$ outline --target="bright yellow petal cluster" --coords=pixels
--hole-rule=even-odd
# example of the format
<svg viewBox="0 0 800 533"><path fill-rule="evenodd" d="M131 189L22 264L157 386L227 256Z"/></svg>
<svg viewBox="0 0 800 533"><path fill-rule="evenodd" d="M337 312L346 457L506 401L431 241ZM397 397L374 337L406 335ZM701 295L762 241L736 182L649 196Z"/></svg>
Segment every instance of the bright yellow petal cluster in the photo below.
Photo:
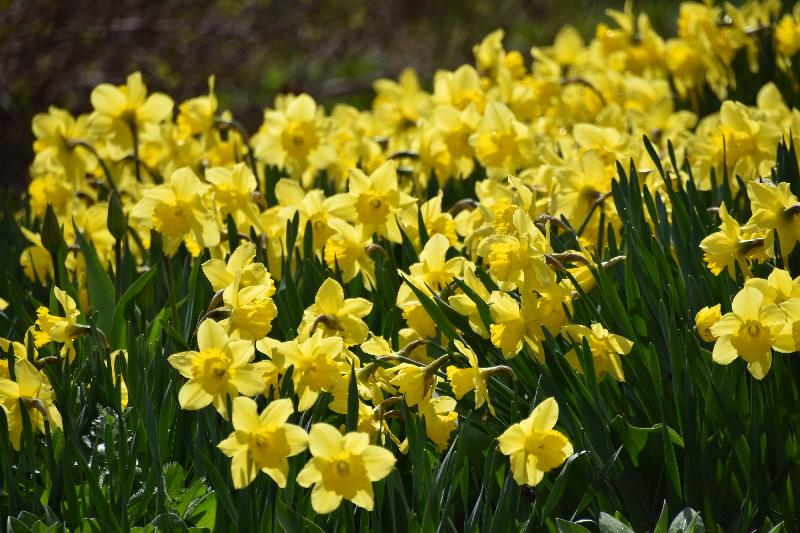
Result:
<svg viewBox="0 0 800 533"><path fill-rule="evenodd" d="M311 495L312 508L318 513L323 514L329 513L338 508L344 498L369 511L373 510L374 502L372 483L386 477L392 470L396 461L392 453L381 447L369 444L369 437L366 433L353 432L343 435L335 428L327 424L319 423L312 426L309 435L309 449L313 457L298 474L297 481L300 486L307 487L314 485Z"/></svg>
<svg viewBox="0 0 800 533"><path fill-rule="evenodd" d="M26 359L18 358L14 364L15 380L11 380L9 376L0 375L0 406L5 412L11 442L16 450L20 450L20 442L23 429L23 418L22 409L26 409L33 431L45 432L45 423L49 424L50 432L57 428L62 428L62 421L61 416L54 403L54 394L47 377Z"/></svg>
<svg viewBox="0 0 800 533"><path fill-rule="evenodd" d="M519 485L535 486L542 480L545 473L559 466L573 454L573 448L566 436L554 429L558 418L559 408L554 398L550 397L538 404L528 418L509 427L498 439L500 450L504 455L510 456L511 466L514 479Z"/></svg>
<svg viewBox="0 0 800 533"><path fill-rule="evenodd" d="M260 470L270 476L281 489L286 486L289 467L287 458L299 454L307 448L308 436L304 430L298 426L286 422L294 411L290 399L273 400L259 415L256 403L248 397L238 397L233 400L232 422L235 430L230 436L219 443L218 448L226 455L232 458L231 473L235 488L243 488L249 485Z"/></svg>
<svg viewBox="0 0 800 533"><path fill-rule="evenodd" d="M197 339L199 351L188 351L171 355L168 359L169 363L188 380L180 389L178 399L182 409L197 410L212 404L219 413L227 417L227 401L239 395L254 396L264 390L264 382L252 363L254 355L254 346L252 341L231 339L220 324L208 318L199 325Z"/></svg>

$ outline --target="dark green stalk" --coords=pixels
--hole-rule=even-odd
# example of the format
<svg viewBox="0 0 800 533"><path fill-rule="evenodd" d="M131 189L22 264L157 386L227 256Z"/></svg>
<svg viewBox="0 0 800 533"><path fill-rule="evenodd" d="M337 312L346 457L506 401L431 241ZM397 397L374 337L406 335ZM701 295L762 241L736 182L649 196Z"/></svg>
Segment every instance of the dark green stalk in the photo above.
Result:
<svg viewBox="0 0 800 533"><path fill-rule="evenodd" d="M181 332L180 323L178 318L177 305L173 284L171 262L170 255L164 254L165 273L167 289L169 294L173 326L179 333Z"/></svg>

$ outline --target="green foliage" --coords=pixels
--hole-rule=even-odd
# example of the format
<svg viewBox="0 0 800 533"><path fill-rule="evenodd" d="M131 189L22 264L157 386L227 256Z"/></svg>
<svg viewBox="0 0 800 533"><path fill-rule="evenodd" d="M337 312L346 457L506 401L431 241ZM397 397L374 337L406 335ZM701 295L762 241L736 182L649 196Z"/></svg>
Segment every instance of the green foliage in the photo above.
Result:
<svg viewBox="0 0 800 533"><path fill-rule="evenodd" d="M0 240L7 246L0 258L0 292L11 304L0 315L0 337L28 340L38 307L58 308L51 288L57 284L77 300L88 299L87 332L75 341L75 361L44 365L64 427L37 434L25 408L20 451L13 449L5 409L0 415L0 532L101 531L475 531L626 532L793 531L800 529L800 361L796 353L779 356L763 381L754 380L739 363L719 366L694 330L693 316L704 306L720 303L727 309L741 280L709 273L698 245L718 224L709 210L723 199L733 213L750 212L748 195L732 190L726 177L709 191L699 191L686 161L678 161L670 143L667 166L646 136L643 140L663 189L652 191L633 162L618 162L610 198L622 224L618 234L600 224L597 240L608 243L594 260L611 266L593 270L595 287L585 289L568 273L578 295L568 312L576 323L596 322L634 342L632 352L621 359L626 381L598 380L589 341L573 342L544 330L541 361L527 345L521 354L508 361L494 345L473 332L470 322L449 304L445 292L460 290L473 302L486 329L493 323L490 305L461 279L437 295L410 283L405 272L420 259L412 238L404 232L400 245L377 240L385 254L374 253L377 286L369 293L362 274L343 285L346 297L373 297L367 326L399 349L401 314L395 303L399 289L406 282L437 328L427 355L439 357L450 353L450 341L459 339L474 350L482 367L506 365L513 371L493 376L490 386L496 417L466 400L458 402L458 426L443 451L427 438L426 421L400 400L380 414L398 443L384 434L382 443L398 460L391 474L374 484L375 509L369 511L346 503L329 516L313 512L310 493L293 482L305 459L301 455L289 458L289 484L282 491L264 474L244 489L234 489L229 461L216 446L233 431L233 424L210 409L182 411L177 398L181 380L167 359L171 354L196 348L196 332L215 294L200 269L210 252L194 257L183 247L171 258L163 256L156 232L140 272L130 247L138 244L127 225L116 192L110 196L108 227L115 239L115 269L105 268L91 242L74 225L76 247L67 242L50 207L39 226L44 247L55 261L54 279L29 280L21 270L19 257L26 245L17 220L32 228L30 205L19 210L6 199L0 213ZM559 425L576 452L535 487L518 486L496 437L550 395L560 404ZM342 279L340 268L330 268L313 251L313 224L307 223L302 240L298 213L286 225L280 280L273 298L278 311L269 337L291 341L325 279ZM327 421L351 431L359 425L357 364L348 372L346 413L329 413L330 393L324 392L311 411L293 414L290 421L308 430L314 422ZM800 173L793 144L780 143L773 179L800 191ZM468 192L482 173L479 169L467 181L444 185L445 210ZM554 255L575 249L580 230L553 230ZM65 266L68 253L81 258L86 292L80 295ZM261 168L268 205L275 205L279 169ZM230 215L224 225L231 250L245 238ZM498 288L480 261L475 274L489 293ZM280 397L294 397L291 373L282 379ZM796 274L800 253L779 258ZM573 350L584 372L576 372L565 356ZM419 240L426 243L430 233L419 215ZM58 353L47 345L40 350L40 362ZM112 351L125 348L128 354L112 363ZM3 353L13 377L14 355ZM433 179L425 195L434 197L438 187ZM257 261L268 262L259 245Z"/></svg>
<svg viewBox="0 0 800 533"><path fill-rule="evenodd" d="M113 530L136 526L138 532L171 529L322 530L378 529L507 531L516 529L563 531L701 531L718 528L751 529L761 524L797 524L796 480L800 478L800 460L797 449L800 362L793 356L780 357L764 382L756 382L738 368L714 366L707 348L694 336L689 318L704 304L730 301L731 281L710 276L692 252L710 227L705 211L694 207L692 186L668 190L673 208L670 220L656 201L638 202L637 171L620 169L613 198L627 228L617 246L627 259L609 271L597 270L597 288L576 301L575 317L593 317L636 341L633 352L622 360L628 381L620 385L576 374L562 356L570 346L549 336L545 342L545 365L524 354L508 361L519 378L514 382L503 377L492 391L498 418L486 420L478 410L460 409L460 424L446 451L438 455L427 440L423 422L400 405L402 427L410 447L406 456L387 442L399 459L395 472L375 487L376 510L368 512L348 506L327 518L313 515L307 494L297 487L278 492L264 475L244 491L232 489L227 460L213 446L230 431L230 424L206 411L195 414L178 409L176 375L165 356L190 347L186 337L170 325L170 302L159 264L124 284L121 297L115 304L113 283L80 233L76 232L90 274L88 288L99 329L110 333L112 347L127 346L129 358L118 370L128 386L129 408L121 409L99 330L78 340L78 355L73 365L46 367L64 420L64 432L55 432L47 445L26 431L21 452L14 452L2 434L0 511L9 518L2 526L6 531ZM518 487L492 439L540 399L554 394L562 408L560 422L578 452L534 489ZM325 276L333 275L316 258L297 262L297 274L283 278L276 297L280 335L290 336ZM191 261L174 258L174 284L193 297L180 299L179 320L193 332L201 303L210 300L212 291ZM490 365L504 362L501 354L472 338L467 323L445 301L414 290L445 336L457 337L460 331ZM392 298L379 292L368 324L375 331L393 331ZM402 282L395 268L405 270L416 258L402 251L389 255L380 283L396 288ZM26 321L8 310L1 317L8 336L22 337ZM0 259L4 279L21 279L12 252ZM4 242L22 243L13 225L2 229ZM357 404L349 402L345 424L354 428ZM587 346L575 346L586 369L592 364ZM27 284L31 297L46 300L46 289ZM666 527L667 508L684 509ZM491 320L476 294L464 291L477 302L487 324ZM347 284L347 294L359 294L359 279ZM296 220L286 229L290 239L296 234ZM300 419L307 426L317 415ZM654 224L645 223L645 207ZM26 307L18 296L11 302Z"/></svg>

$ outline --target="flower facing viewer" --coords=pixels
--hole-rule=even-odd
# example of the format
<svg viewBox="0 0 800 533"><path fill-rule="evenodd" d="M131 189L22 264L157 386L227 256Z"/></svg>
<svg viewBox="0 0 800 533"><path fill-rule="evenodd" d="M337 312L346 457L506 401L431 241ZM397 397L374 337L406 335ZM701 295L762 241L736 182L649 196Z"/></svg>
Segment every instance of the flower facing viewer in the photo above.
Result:
<svg viewBox="0 0 800 533"><path fill-rule="evenodd" d="M520 485L534 486L542 480L544 473L561 465L573 452L573 447L565 435L553 429L558 419L558 405L552 396L539 404L527 419L511 426L498 438L501 453L510 456L514 480Z"/></svg>
<svg viewBox="0 0 800 533"><path fill-rule="evenodd" d="M300 486L307 487L314 485L310 501L315 512L322 514L329 513L338 508L343 498L349 500L356 505L369 511L373 509L374 504L372 483L389 475L396 461L392 453L382 447L369 444L369 437L367 433L353 432L341 435L337 429L327 424L319 423L312 426L309 436L309 449L313 457L298 474L297 481Z"/></svg>
<svg viewBox="0 0 800 533"><path fill-rule="evenodd" d="M717 338L712 354L714 362L727 365L739 357L748 363L747 369L755 379L763 379L771 367L772 359L772 350L778 337L786 323L786 316L776 304L764 304L764 293L753 287L744 287L733 299L731 312L727 313L715 324L710 329L710 333Z"/></svg>
<svg viewBox="0 0 800 533"><path fill-rule="evenodd" d="M251 340L231 340L223 328L215 321L207 319L198 327L197 340L200 351L188 351L175 354L168 358L169 363L189 380L180 388L178 400L182 409L191 410L201 409L212 403L219 413L226 417L226 395L236 396L240 394L253 396L263 391L264 383L259 373L251 362L254 356L254 346Z"/></svg>
<svg viewBox="0 0 800 533"><path fill-rule="evenodd" d="M294 411L291 400L286 398L273 401L259 414L254 400L246 397L239 397L233 400L233 409L232 420L235 431L218 444L218 448L227 456L232 458L231 472L235 489L244 488L254 480L259 470L270 476L280 488L285 488L289 466L286 458L302 452L307 446L308 436L304 430L298 426L285 422Z"/></svg>

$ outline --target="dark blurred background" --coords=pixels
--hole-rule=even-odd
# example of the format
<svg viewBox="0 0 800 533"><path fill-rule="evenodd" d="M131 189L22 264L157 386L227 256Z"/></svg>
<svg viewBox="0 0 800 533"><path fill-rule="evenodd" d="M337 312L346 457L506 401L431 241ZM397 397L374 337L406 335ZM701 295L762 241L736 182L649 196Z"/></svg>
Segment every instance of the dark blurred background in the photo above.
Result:
<svg viewBox="0 0 800 533"><path fill-rule="evenodd" d="M90 111L89 96L92 87L102 82L123 83L128 72L141 70L149 90L168 92L176 101L207 93L207 76L215 73L220 109L229 109L252 131L260 125L263 110L278 92L307 92L327 105L344 100L363 107L370 104L372 81L380 77L396 77L405 66L415 67L428 88L436 68L453 68L472 60L471 47L499 26L506 30L506 49L518 49L528 58L530 46L549 44L562 24L571 23L589 38L608 7L622 9L623 0L600 2L585 0L432 1L414 0L215 0L120 0L116 2L84 0L0 0L0 190L24 188L32 155L31 118L52 104L76 113ZM635 8L649 13L655 27L662 34L673 34L678 2L659 0L637 0Z"/></svg>

